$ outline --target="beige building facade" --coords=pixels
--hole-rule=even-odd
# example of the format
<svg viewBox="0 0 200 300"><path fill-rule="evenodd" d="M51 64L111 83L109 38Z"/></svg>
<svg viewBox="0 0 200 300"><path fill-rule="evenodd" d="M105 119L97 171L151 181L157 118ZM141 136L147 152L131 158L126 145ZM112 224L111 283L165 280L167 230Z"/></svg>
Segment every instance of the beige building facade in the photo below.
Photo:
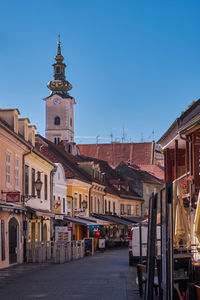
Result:
<svg viewBox="0 0 200 300"><path fill-rule="evenodd" d="M18 117L20 113L17 109L0 109L0 167L1 171L0 178L0 268L4 268L14 264L21 263L23 262L24 248L24 234L23 227L25 218L26 210L23 205L22 201L23 189L23 165L25 156L33 147L33 141L32 134L35 127L29 126L29 119L19 119Z"/></svg>

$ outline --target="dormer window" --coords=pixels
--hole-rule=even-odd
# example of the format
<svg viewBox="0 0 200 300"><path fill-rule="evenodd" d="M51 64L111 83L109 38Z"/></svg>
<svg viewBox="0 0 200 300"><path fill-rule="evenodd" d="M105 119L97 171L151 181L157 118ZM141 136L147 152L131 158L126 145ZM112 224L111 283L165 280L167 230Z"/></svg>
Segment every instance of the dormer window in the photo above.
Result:
<svg viewBox="0 0 200 300"><path fill-rule="evenodd" d="M60 125L60 117L56 116L54 119L54 125Z"/></svg>

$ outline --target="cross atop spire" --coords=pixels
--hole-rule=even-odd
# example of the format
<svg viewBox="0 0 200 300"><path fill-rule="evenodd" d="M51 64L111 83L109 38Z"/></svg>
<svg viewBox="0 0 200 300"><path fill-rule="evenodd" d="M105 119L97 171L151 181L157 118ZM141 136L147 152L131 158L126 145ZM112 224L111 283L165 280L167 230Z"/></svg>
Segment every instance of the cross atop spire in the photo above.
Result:
<svg viewBox="0 0 200 300"><path fill-rule="evenodd" d="M60 33L58 36L58 43L57 41L58 47L57 52L57 56L55 56L55 60L58 61L63 61L64 59L64 58L61 53L61 46L60 48L61 43L60 38Z"/></svg>

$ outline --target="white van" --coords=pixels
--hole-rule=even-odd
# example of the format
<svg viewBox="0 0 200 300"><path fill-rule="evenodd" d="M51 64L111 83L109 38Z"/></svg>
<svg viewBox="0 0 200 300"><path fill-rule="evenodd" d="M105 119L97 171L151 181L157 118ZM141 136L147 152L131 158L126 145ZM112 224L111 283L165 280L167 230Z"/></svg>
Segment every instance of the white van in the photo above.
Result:
<svg viewBox="0 0 200 300"><path fill-rule="evenodd" d="M138 224L134 226L133 226L130 233L129 242L129 265L132 266L135 262L139 261L140 257L140 228ZM144 222L142 222L141 227L141 235L142 239L141 243L142 249L142 259L146 259L147 253L147 247L148 227L148 223ZM157 240L156 247L157 255L159 255L160 251L160 225L157 225Z"/></svg>

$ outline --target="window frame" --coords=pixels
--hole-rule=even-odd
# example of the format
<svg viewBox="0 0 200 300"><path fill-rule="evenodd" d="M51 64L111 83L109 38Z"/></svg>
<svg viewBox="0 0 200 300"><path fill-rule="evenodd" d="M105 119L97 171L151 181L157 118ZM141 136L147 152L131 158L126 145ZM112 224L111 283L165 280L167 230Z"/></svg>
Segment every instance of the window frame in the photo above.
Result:
<svg viewBox="0 0 200 300"><path fill-rule="evenodd" d="M20 157L17 155L15 155L15 188L16 190L20 190Z"/></svg>
<svg viewBox="0 0 200 300"><path fill-rule="evenodd" d="M7 187L11 187L12 183L12 152L8 150L6 152L6 185ZM9 157L9 162L8 160Z"/></svg>
<svg viewBox="0 0 200 300"><path fill-rule="evenodd" d="M24 184L24 189L25 195L29 195L29 166L27 165L25 165L24 170L24 178L25 176L24 180L25 186Z"/></svg>
<svg viewBox="0 0 200 300"><path fill-rule="evenodd" d="M54 119L54 125L59 126L61 122L60 117L59 116L55 116Z"/></svg>

